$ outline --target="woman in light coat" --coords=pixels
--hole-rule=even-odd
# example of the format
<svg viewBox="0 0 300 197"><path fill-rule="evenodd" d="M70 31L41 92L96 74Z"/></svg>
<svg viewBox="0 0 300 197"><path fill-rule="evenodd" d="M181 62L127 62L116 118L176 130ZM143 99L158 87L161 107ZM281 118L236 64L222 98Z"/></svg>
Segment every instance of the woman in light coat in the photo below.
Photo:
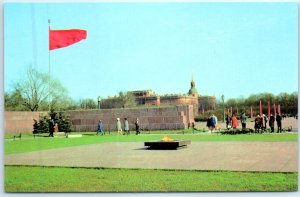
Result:
<svg viewBox="0 0 300 197"><path fill-rule="evenodd" d="M120 118L117 118L116 128L119 136L119 134L122 134L122 129L121 125Z"/></svg>
<svg viewBox="0 0 300 197"><path fill-rule="evenodd" d="M125 122L124 120L124 132L125 130L124 135L126 134L129 135L130 134L129 131L129 124L127 118L124 118Z"/></svg>

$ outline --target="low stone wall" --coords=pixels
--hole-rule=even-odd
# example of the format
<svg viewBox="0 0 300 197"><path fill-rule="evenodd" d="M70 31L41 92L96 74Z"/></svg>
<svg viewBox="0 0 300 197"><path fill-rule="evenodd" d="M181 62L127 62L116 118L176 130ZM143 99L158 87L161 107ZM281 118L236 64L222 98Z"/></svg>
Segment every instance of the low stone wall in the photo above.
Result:
<svg viewBox="0 0 300 197"><path fill-rule="evenodd" d="M5 133L32 133L33 129L34 119L38 121L41 118L39 117L47 114L47 112L33 112L15 111L11 111L9 112L5 112L4 115L4 123Z"/></svg>
<svg viewBox="0 0 300 197"><path fill-rule="evenodd" d="M194 121L193 109L193 105L179 105L175 106L158 107L140 108L111 109L91 110L86 110L66 111L65 115L69 117L72 125L71 127L72 131L96 131L99 119L101 119L105 130L114 131L116 126L116 118L121 118L122 127L124 127L124 118L128 118L130 130L135 130L135 126L134 123L137 117L139 118L140 128L144 130L152 130L175 129L182 129L187 128L189 123ZM46 112L5 112L4 125L5 129L5 133L31 133L33 130L34 119L39 121L40 115L49 114Z"/></svg>
<svg viewBox="0 0 300 197"><path fill-rule="evenodd" d="M65 115L68 115L72 122L72 130L77 131L96 131L98 122L101 119L103 123L104 130L108 131L108 130L112 131L116 130L116 118L121 118L122 128L124 125L124 118L128 118L129 126L130 130L135 130L135 126L134 123L137 117L139 118L140 128L144 130L152 130L175 129L183 129L188 127L188 123L194 120L193 113L193 107L188 105L184 105L180 106L159 107L139 108L113 109L94 110L84 111L67 111Z"/></svg>

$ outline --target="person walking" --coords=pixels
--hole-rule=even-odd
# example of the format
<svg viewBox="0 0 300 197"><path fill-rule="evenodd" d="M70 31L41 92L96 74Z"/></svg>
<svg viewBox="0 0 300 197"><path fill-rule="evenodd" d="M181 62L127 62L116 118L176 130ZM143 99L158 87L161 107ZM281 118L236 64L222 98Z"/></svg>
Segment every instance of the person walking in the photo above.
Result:
<svg viewBox="0 0 300 197"><path fill-rule="evenodd" d="M231 118L232 124L231 122L231 127L234 129L236 129L239 125L237 117L236 117L234 113L233 116Z"/></svg>
<svg viewBox="0 0 300 197"><path fill-rule="evenodd" d="M246 117L245 113L244 111L241 117L242 130L246 130L246 126L247 116Z"/></svg>
<svg viewBox="0 0 300 197"><path fill-rule="evenodd" d="M268 120L268 118L264 113L262 116L262 130L265 131L266 131L267 124Z"/></svg>
<svg viewBox="0 0 300 197"><path fill-rule="evenodd" d="M122 136L122 129L121 125L120 118L117 118L116 128L119 136L120 133Z"/></svg>
<svg viewBox="0 0 300 197"><path fill-rule="evenodd" d="M194 133L196 129L195 127L195 123L193 122L192 121L191 125L193 132Z"/></svg>
<svg viewBox="0 0 300 197"><path fill-rule="evenodd" d="M53 135L54 131L55 123L53 118L52 117L48 118L50 119L49 122L49 137L55 137Z"/></svg>
<svg viewBox="0 0 300 197"><path fill-rule="evenodd" d="M269 125L271 129L271 133L274 133L274 128L275 116L274 118L273 114L271 114L269 120Z"/></svg>
<svg viewBox="0 0 300 197"><path fill-rule="evenodd" d="M136 129L136 135L140 134L140 130L139 119L137 118L135 123Z"/></svg>
<svg viewBox="0 0 300 197"><path fill-rule="evenodd" d="M127 118L124 118L125 122L124 120L124 132L125 130L124 135L126 134L129 135L130 133L129 128L129 124Z"/></svg>
<svg viewBox="0 0 300 197"><path fill-rule="evenodd" d="M207 126L209 130L211 130L212 124L211 125L212 120L211 122L211 117L209 117L207 118L207 122L206 126Z"/></svg>
<svg viewBox="0 0 300 197"><path fill-rule="evenodd" d="M217 126L217 117L213 114L212 113L211 119L212 123L211 121L212 126L212 130L214 130Z"/></svg>
<svg viewBox="0 0 300 197"><path fill-rule="evenodd" d="M261 128L262 121L260 115L257 115L257 116L254 121L255 122L254 126L255 130L255 132L259 132Z"/></svg>
<svg viewBox="0 0 300 197"><path fill-rule="evenodd" d="M98 125L97 134L96 134L97 136L100 131L101 135L105 135L103 128L103 125L102 120L99 120Z"/></svg>
<svg viewBox="0 0 300 197"><path fill-rule="evenodd" d="M229 129L231 128L231 118L227 113L226 118L226 128Z"/></svg>
<svg viewBox="0 0 300 197"><path fill-rule="evenodd" d="M281 134L282 130L282 116L278 113L276 116L276 120L278 128L278 132L280 132Z"/></svg>

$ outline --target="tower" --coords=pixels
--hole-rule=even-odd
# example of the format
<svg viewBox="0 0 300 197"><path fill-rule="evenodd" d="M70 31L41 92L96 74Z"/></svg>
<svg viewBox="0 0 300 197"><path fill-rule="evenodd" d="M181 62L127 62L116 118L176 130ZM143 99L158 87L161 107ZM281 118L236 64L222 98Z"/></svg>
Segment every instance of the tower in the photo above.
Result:
<svg viewBox="0 0 300 197"><path fill-rule="evenodd" d="M188 93L188 95L196 97L197 95L198 97L198 93L197 90L195 86L194 76L192 75L191 87Z"/></svg>

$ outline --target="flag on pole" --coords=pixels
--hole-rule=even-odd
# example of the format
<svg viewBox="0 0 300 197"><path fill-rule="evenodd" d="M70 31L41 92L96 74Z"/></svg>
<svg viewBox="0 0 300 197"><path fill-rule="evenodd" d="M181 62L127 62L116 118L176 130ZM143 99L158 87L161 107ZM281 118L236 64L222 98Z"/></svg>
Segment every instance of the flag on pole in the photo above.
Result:
<svg viewBox="0 0 300 197"><path fill-rule="evenodd" d="M84 39L86 39L87 35L87 34L86 30L77 29L61 30L50 30L49 28L49 50L52 50L61 48L66 47L73 44L78 42Z"/></svg>
<svg viewBox="0 0 300 197"><path fill-rule="evenodd" d="M279 103L277 107L278 107L277 113L278 111L279 116L281 114L280 105Z"/></svg>
<svg viewBox="0 0 300 197"><path fill-rule="evenodd" d="M262 118L262 103L260 99L259 103L260 115Z"/></svg>
<svg viewBox="0 0 300 197"><path fill-rule="evenodd" d="M269 118L271 113L270 110L270 101L268 101L268 116Z"/></svg>

